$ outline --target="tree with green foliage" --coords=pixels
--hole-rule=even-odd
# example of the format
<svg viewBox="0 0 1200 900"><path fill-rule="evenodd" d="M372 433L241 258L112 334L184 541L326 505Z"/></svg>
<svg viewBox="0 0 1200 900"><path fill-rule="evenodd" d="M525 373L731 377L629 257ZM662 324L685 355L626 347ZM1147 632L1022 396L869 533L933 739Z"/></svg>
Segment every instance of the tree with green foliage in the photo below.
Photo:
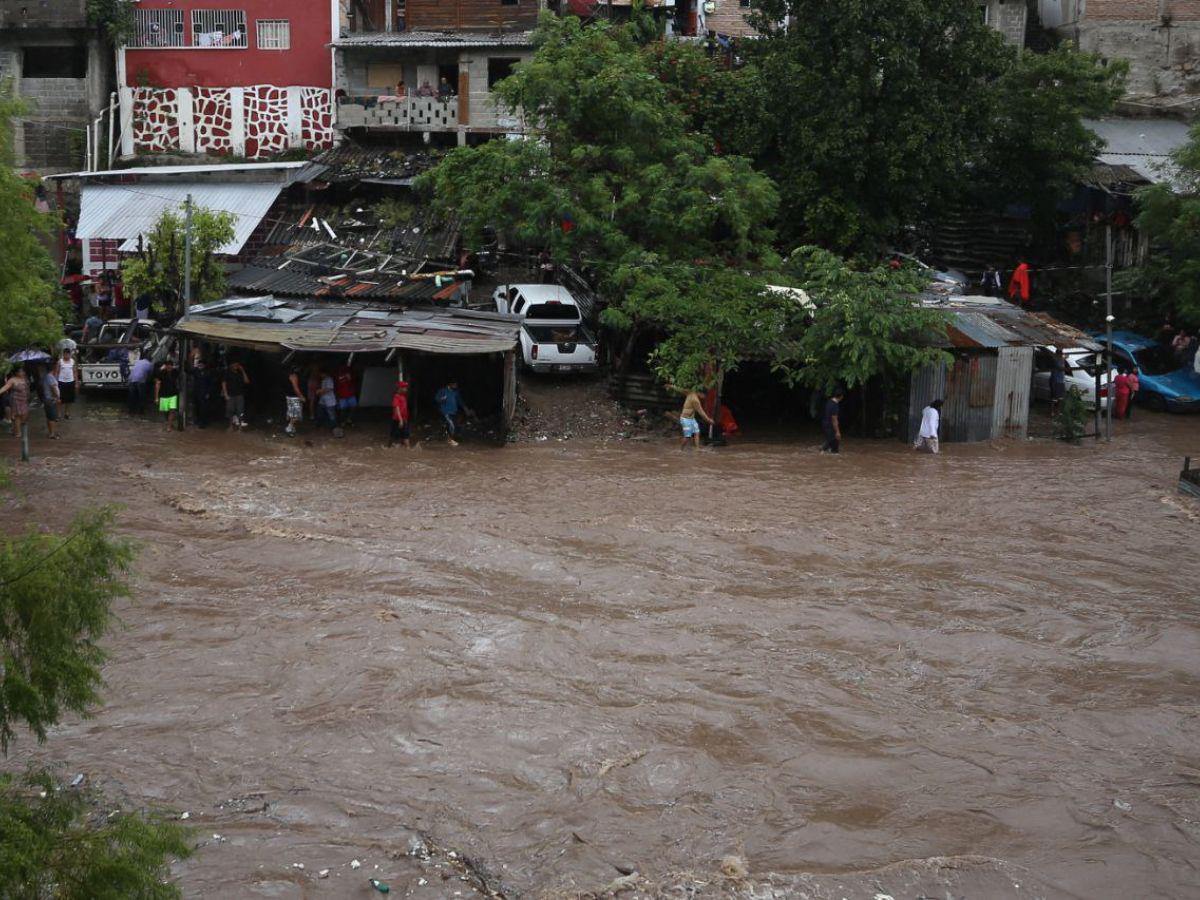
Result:
<svg viewBox="0 0 1200 900"><path fill-rule="evenodd" d="M774 186L743 157L716 154L709 139L690 130L687 117L674 102L636 28L599 23L585 27L574 17L543 16L535 37L536 54L496 87L501 101L523 114L533 136L523 141L499 141L454 151L424 179L438 205L458 212L468 236L478 239L489 225L501 231L510 242L529 247L549 247L556 259L590 269L612 302L604 321L634 337L643 328L677 329L676 349L686 333L700 335L706 328L678 332L678 324L710 308L704 293L719 282L722 292L729 279L715 280L710 270L724 266L754 271L773 263L771 223L777 206ZM700 345L663 354L660 366L684 366L667 375L680 383L695 376L690 362L709 349ZM752 306L758 291L749 292L745 302Z"/></svg>
<svg viewBox="0 0 1200 900"><path fill-rule="evenodd" d="M145 240L139 239L138 255L122 263L122 277L127 292L134 296L149 294L157 298L168 316L173 318L182 314L185 266L185 215L181 212L168 211L163 213ZM208 210L199 206L192 206L191 295L192 303L202 303L220 299L226 295L227 285L224 263L218 255L219 250L234 239L235 216L230 212Z"/></svg>
<svg viewBox="0 0 1200 900"><path fill-rule="evenodd" d="M13 166L13 118L27 112L29 108L21 101L13 98L8 87L0 90L0 349L12 350L36 347L52 347L62 336L62 318L55 305L57 273L48 249L56 219L53 215L37 211L35 204L35 186L17 173Z"/></svg>
<svg viewBox="0 0 1200 900"><path fill-rule="evenodd" d="M620 332L632 333L637 323L657 329L664 335L651 356L652 366L664 382L689 389L710 386L719 373L731 373L749 359L772 359L777 368L785 371L794 360L788 347L803 328L808 310L793 294L771 290L762 276L749 275L734 268L693 267L656 268L628 278L629 289L621 303L604 311L603 321Z"/></svg>
<svg viewBox="0 0 1200 900"><path fill-rule="evenodd" d="M734 128L725 137L730 151L752 156L778 182L782 203L780 231L789 243L810 242L844 252L875 252L909 227L932 223L949 204L981 192L1013 203L1059 198L1064 182L1092 158L1096 140L1079 122L1079 116L1104 113L1118 97L1124 68L1064 48L1045 55L1015 50L981 20L976 4L952 0L756 0L756 20L765 37L741 45L749 63L732 100L738 110L757 110L763 120L760 128Z"/></svg>
<svg viewBox="0 0 1200 900"><path fill-rule="evenodd" d="M84 789L63 788L44 772L22 776L0 773L0 897L16 900L39 900L50 897L60 900L171 900L180 896L177 886L163 880L166 858L184 858L191 853L185 830L163 818L121 811L109 815L110 806Z"/></svg>
<svg viewBox="0 0 1200 900"><path fill-rule="evenodd" d="M1138 191L1136 225L1150 238L1153 250L1144 265L1124 273L1118 286L1121 291L1141 297L1155 307L1159 314L1172 313L1180 326L1200 327L1200 123L1190 129L1188 142L1173 154L1173 177Z"/></svg>
<svg viewBox="0 0 1200 900"><path fill-rule="evenodd" d="M935 209L962 190L990 111L988 83L1001 75L1011 53L998 33L984 25L975 4L956 0L758 0L757 21L765 36L743 48L767 92L768 137L755 154L779 185L783 201L781 227L785 237L843 250L873 249L910 224L928 220Z"/></svg>
<svg viewBox="0 0 1200 900"><path fill-rule="evenodd" d="M129 0L87 0L86 8L89 22L104 33L114 47L119 47L127 43L134 35L136 28L136 21L134 13L134 4Z"/></svg>
<svg viewBox="0 0 1200 900"><path fill-rule="evenodd" d="M649 253L671 260L750 260L769 250L776 200L774 187L743 158L713 154L708 141L687 129L687 124L630 28L601 23L585 27L574 17L558 18L546 13L534 38L538 51L495 89L503 104L521 110L534 137L523 141L496 142L455 151L426 178L439 205L457 210L476 237L486 225L499 228L515 240L543 247L548 241L559 259L609 264L628 262L627 255Z"/></svg>
<svg viewBox="0 0 1200 900"><path fill-rule="evenodd" d="M113 536L115 516L111 508L80 514L64 535L35 531L0 539L0 749L6 754L20 724L28 727L40 742L66 712L86 715L97 702L105 653L99 644L113 622L112 601L129 593L127 580L134 553L129 541ZM188 855L184 829L158 818L129 813L110 814L79 790L60 788L46 772L21 777L0 773L0 898L167 898L179 896L176 887L163 882L165 858Z"/></svg>
<svg viewBox="0 0 1200 900"><path fill-rule="evenodd" d="M6 752L15 734L14 725L25 724L40 741L65 712L83 714L97 702L104 652L97 643L111 625L111 601L128 594L126 579L134 555L130 543L112 536L114 513L110 508L79 516L65 535L51 535L34 530L0 542L0 704L0 752Z"/></svg>
<svg viewBox="0 0 1200 900"><path fill-rule="evenodd" d="M1085 424L1089 414L1087 405L1080 390L1075 387L1071 387L1064 397L1054 421L1058 437L1065 442L1074 443L1079 443L1085 432Z"/></svg>
<svg viewBox="0 0 1200 900"><path fill-rule="evenodd" d="M990 110L985 142L974 165L972 192L997 204L1005 201L1030 204L1041 221L1047 220L1059 199L1070 195L1081 178L1089 173L1104 142L1081 121L1107 114L1122 94L1128 65L1124 60L1103 61L1096 55L1079 52L1068 44L1042 54L1027 50L1019 51L1000 77L988 85Z"/></svg>
<svg viewBox="0 0 1200 900"><path fill-rule="evenodd" d="M949 355L937 347L948 326L944 311L919 305L915 298L924 285L920 274L910 270L893 271L885 266L858 271L831 252L812 246L801 247L789 259L786 266L799 285L811 296L815 307L810 325L803 332L792 351L794 359L788 370L791 379L828 393L838 386L851 390L879 377L899 383L923 366L949 360Z"/></svg>

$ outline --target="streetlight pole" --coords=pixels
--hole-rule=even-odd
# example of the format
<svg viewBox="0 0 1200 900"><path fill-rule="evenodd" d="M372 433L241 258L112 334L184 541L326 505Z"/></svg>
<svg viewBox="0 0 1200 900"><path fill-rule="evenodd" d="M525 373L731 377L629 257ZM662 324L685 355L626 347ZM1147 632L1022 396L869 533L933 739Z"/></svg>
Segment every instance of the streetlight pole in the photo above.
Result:
<svg viewBox="0 0 1200 900"><path fill-rule="evenodd" d="M193 207L192 196L189 192L186 198L185 205L184 277L182 304L185 317L190 310L191 298L192 242L192 217ZM185 430L187 422L187 406L189 395L187 388L189 371L188 342L185 337L181 340L180 379L180 406L178 418L180 430Z"/></svg>
<svg viewBox="0 0 1200 900"><path fill-rule="evenodd" d="M1106 441L1111 441L1112 437L1113 404L1115 399L1114 390L1115 386L1111 377L1113 353L1112 342L1112 326L1114 319L1112 301L1112 257L1113 253L1112 240L1112 229L1111 220L1106 223L1106 264L1105 268L1106 296L1106 331L1105 372L1109 374L1109 392L1108 403L1106 407Z"/></svg>

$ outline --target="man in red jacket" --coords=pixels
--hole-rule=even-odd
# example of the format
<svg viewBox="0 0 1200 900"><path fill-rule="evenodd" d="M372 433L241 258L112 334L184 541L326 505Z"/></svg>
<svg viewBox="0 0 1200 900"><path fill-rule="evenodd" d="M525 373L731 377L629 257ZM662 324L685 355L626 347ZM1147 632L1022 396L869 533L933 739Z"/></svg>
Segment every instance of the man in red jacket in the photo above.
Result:
<svg viewBox="0 0 1200 900"><path fill-rule="evenodd" d="M410 427L410 421L407 392L408 384L402 381L397 383L392 399L392 420L389 447L395 446L398 440L407 448L411 450Z"/></svg>
<svg viewBox="0 0 1200 900"><path fill-rule="evenodd" d="M1010 300L1018 300L1022 306L1028 305L1030 300L1030 266L1022 259L1012 275L1008 288L1008 296Z"/></svg>

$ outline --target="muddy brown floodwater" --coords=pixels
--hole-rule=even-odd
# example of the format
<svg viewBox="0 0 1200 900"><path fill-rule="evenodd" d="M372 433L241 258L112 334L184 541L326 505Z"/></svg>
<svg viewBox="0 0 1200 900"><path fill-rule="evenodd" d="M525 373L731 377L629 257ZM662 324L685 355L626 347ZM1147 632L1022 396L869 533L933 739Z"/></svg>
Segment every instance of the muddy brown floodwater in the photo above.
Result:
<svg viewBox="0 0 1200 900"><path fill-rule="evenodd" d="M100 500L126 503L119 527L141 544L134 598L119 607L124 626L110 637L104 705L93 719L64 722L41 748L24 738L6 764L50 763L122 801L188 813L199 849L173 870L188 897L369 897L368 875L411 897L533 896L600 890L631 869L642 892L828 897L1196 897L1200 880L1200 507L1175 493L1182 454L1200 452L1200 419L1142 414L1111 447L1037 442L948 447L941 459L913 453L900 444L851 442L842 458L820 457L809 445L747 444L693 455L656 442L385 450L362 435L307 444L258 433L165 435L148 424L77 420L17 475L0 520L61 526L75 509ZM748 878L721 876L722 857L742 856Z"/></svg>

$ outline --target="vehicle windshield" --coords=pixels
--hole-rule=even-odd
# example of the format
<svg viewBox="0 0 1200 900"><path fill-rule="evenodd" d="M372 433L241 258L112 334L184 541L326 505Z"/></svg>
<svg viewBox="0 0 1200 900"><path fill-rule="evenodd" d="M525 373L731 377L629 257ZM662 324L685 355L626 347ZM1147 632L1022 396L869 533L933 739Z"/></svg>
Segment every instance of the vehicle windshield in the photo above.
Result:
<svg viewBox="0 0 1200 900"><path fill-rule="evenodd" d="M527 319L531 320L575 322L579 320L579 313L577 308L572 305L557 303L543 303L539 304L530 304L526 314Z"/></svg>
<svg viewBox="0 0 1200 900"><path fill-rule="evenodd" d="M1142 374L1154 376L1167 374L1181 367L1179 362L1171 351L1160 345L1156 345L1138 351L1133 355Z"/></svg>
<svg viewBox="0 0 1200 900"><path fill-rule="evenodd" d="M1090 376L1095 377L1098 369L1102 374L1104 370L1097 362L1096 354L1089 353L1077 356L1069 356L1067 361L1072 371L1081 370Z"/></svg>

